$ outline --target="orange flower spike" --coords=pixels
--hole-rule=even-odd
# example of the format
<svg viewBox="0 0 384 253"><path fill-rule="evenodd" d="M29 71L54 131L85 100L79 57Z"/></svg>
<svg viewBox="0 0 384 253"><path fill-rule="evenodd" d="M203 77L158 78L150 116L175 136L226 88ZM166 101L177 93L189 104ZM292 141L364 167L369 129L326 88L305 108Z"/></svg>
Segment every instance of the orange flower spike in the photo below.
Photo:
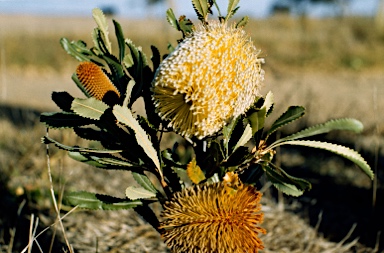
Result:
<svg viewBox="0 0 384 253"><path fill-rule="evenodd" d="M113 84L108 77L102 70L99 66L94 63L90 62L81 62L78 66L76 70L76 74L79 80L89 95L99 100L103 100L104 96L109 92L111 92L117 95L117 97L120 97L120 93Z"/></svg>
<svg viewBox="0 0 384 253"><path fill-rule="evenodd" d="M170 201L165 203L162 215L165 219L161 224L160 228L164 229L162 237L172 252L196 253L203 252L227 253L228 252L244 252L255 253L264 248L263 244L258 235L260 233L266 234L266 230L258 226L263 220L263 214L261 210L260 200L262 195L256 188L250 185L244 185L236 190L227 186L228 183L219 183L198 185L184 190L175 194Z"/></svg>

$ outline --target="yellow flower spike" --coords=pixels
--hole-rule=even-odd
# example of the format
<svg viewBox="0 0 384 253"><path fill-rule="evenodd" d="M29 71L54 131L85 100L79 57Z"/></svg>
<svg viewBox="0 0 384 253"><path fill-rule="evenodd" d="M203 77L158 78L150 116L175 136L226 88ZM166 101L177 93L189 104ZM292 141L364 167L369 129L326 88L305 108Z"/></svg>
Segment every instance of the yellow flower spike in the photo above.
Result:
<svg viewBox="0 0 384 253"><path fill-rule="evenodd" d="M117 98L120 97L120 94L116 88L112 83L108 77L102 70L99 66L94 63L90 62L81 62L78 66L76 70L76 74L79 80L88 94L95 98L99 100L103 100L104 96L108 93L117 95Z"/></svg>
<svg viewBox="0 0 384 253"><path fill-rule="evenodd" d="M164 221L160 224L160 228L164 230L162 237L172 252L182 252L186 253L209 252L221 253L234 252L242 252L255 253L264 248L263 244L257 234L267 232L258 225L263 222L263 213L261 213L261 208L260 201L262 194L251 185L245 186L234 191L229 192L225 183L208 184L197 185L177 193L172 197L170 201L165 203L162 215Z"/></svg>
<svg viewBox="0 0 384 253"><path fill-rule="evenodd" d="M157 111L162 118L169 121L169 126L182 135L188 137L195 136L201 139L207 136L212 135L219 131L231 118L236 117L245 112L254 102L259 93L264 77L264 72L260 66L265 60L259 57L260 51L256 49L248 35L240 28L228 27L226 23L212 21L206 26L201 26L196 29L191 36L184 39L178 46L159 66L152 84L153 98Z"/></svg>

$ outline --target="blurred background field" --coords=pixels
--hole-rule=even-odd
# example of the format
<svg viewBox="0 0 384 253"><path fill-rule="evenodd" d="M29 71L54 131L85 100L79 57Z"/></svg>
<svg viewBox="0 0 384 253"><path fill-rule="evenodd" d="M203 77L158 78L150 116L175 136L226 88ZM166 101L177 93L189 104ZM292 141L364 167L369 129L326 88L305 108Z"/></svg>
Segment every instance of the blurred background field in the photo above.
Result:
<svg viewBox="0 0 384 253"><path fill-rule="evenodd" d="M373 188L373 183L356 167L342 159L318 150L281 149L278 158L291 174L308 178L314 184L312 190L296 200L287 197L276 204L272 200L276 198L276 191L267 190L265 227L269 230L268 238L264 238L268 252L379 252L379 246L383 251L384 209L384 116L384 32L378 29L372 17L343 17L316 19L303 16L276 15L267 19L252 19L246 29L252 36L255 45L266 59L264 68L266 72L264 94L270 90L275 94L276 106L275 110L282 113L288 105L304 105L307 109L307 115L295 125L297 129L335 118L352 117L363 122L365 129L361 136L344 133L333 133L321 138L357 149L377 171L377 185ZM65 53L58 42L63 36L71 40L83 40L91 45L91 31L95 25L90 11L89 17L56 17L20 15L0 15L0 252L19 252L27 245L31 212L40 218L39 228L44 228L53 223L55 216L50 197L45 148L39 141L45 133L45 127L38 123L39 112L57 110L50 98L52 91L68 91L74 96L83 96L70 78L78 62ZM95 252L95 246L98 241L100 252L167 252L156 232L131 212L117 214L93 212L78 212L70 215L64 221L69 240L79 252ZM51 165L53 172L56 194L60 197L60 185L64 185L64 190L96 190L123 197L125 189L130 181L130 176L120 172L97 171L72 161L63 153L51 147ZM164 19L130 20L118 17L125 36L141 47L150 58L150 45L156 45L162 54L167 53L168 42L175 46L179 36ZM50 131L50 135L67 144L82 143L69 132ZM344 248L327 242L323 237L338 243L343 239L354 224L358 225L346 242L354 243ZM65 243L61 233L57 233L54 252L59 252ZM55 232L52 228L41 241L45 246ZM283 135L291 132L295 129L284 129ZM112 22L110 36L114 38ZM352 240L360 237L359 244Z"/></svg>

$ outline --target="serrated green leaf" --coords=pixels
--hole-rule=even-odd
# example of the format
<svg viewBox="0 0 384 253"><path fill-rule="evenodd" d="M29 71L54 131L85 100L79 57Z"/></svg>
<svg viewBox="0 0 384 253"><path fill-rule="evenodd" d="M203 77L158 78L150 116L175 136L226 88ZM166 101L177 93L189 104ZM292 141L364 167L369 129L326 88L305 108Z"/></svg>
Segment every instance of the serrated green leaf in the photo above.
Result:
<svg viewBox="0 0 384 253"><path fill-rule="evenodd" d="M246 162L249 162L253 157L250 153L248 147L240 146L242 147L237 148L229 157L223 165L223 166L228 167L237 167Z"/></svg>
<svg viewBox="0 0 384 253"><path fill-rule="evenodd" d="M86 148L80 147L76 147L68 146L58 142L51 138L46 136L45 135L42 139L42 143L47 144L53 144L57 147L64 150L69 151L81 152L92 153L111 154L119 153L123 151L124 150L107 150Z"/></svg>
<svg viewBox="0 0 384 253"><path fill-rule="evenodd" d="M238 4L240 0L229 0L228 3L227 12L227 16L226 14L225 20L228 21L235 13L238 9L240 7L237 7Z"/></svg>
<svg viewBox="0 0 384 253"><path fill-rule="evenodd" d="M142 91L145 84L144 81L144 74L145 70L148 65L148 63L146 55L142 52L141 47L137 47L133 44L131 40L127 39L125 41L126 44L129 48L132 55L133 62L134 62L133 66L129 70L132 76L136 83L134 90L132 92L131 99L132 97L131 101L135 101L140 95Z"/></svg>
<svg viewBox="0 0 384 253"><path fill-rule="evenodd" d="M70 112L56 112L52 113L42 113L40 116L40 122L44 123L47 127L60 129L61 128L72 128L86 125L94 123L94 121L90 119L84 118L80 116Z"/></svg>
<svg viewBox="0 0 384 253"><path fill-rule="evenodd" d="M177 30L180 31L180 28L176 17L172 9L170 7L166 12L166 18L169 24Z"/></svg>
<svg viewBox="0 0 384 253"><path fill-rule="evenodd" d="M317 148L329 151L341 156L351 161L357 165L372 179L374 178L374 174L371 168L361 155L355 151L344 146L339 145L325 142L314 141L304 140L299 140L295 141L287 141L280 144L278 145L297 145L315 148Z"/></svg>
<svg viewBox="0 0 384 253"><path fill-rule="evenodd" d="M92 39L94 43L94 47L91 49L92 53L99 57L100 57L105 54L110 55L110 53L106 44L105 45L104 37L105 37L101 30L97 27L93 29L92 34Z"/></svg>
<svg viewBox="0 0 384 253"><path fill-rule="evenodd" d="M179 20L179 27L182 32L184 37L187 35L191 34L193 31L193 24L191 20L186 18L185 16L181 16Z"/></svg>
<svg viewBox="0 0 384 253"><path fill-rule="evenodd" d="M123 61L123 62L127 69L128 68L129 68L133 66L134 64L134 62L131 54L130 52L124 56Z"/></svg>
<svg viewBox="0 0 384 253"><path fill-rule="evenodd" d="M73 112L71 111L71 107L72 101L75 99L67 92L52 92L51 98L60 109L66 112Z"/></svg>
<svg viewBox="0 0 384 253"><path fill-rule="evenodd" d="M223 127L223 140L224 148L226 151L226 156L228 156L229 151L229 147L228 145L231 138L232 133L238 122L240 117L235 118L237 119L232 119L228 124Z"/></svg>
<svg viewBox="0 0 384 253"><path fill-rule="evenodd" d="M93 141L102 141L103 137L101 136L105 133L103 132L90 127L76 127L75 126L74 131L76 134L78 136L83 139Z"/></svg>
<svg viewBox="0 0 384 253"><path fill-rule="evenodd" d="M246 26L249 21L249 17L248 16L244 16L246 17L243 17L240 21L236 23L236 28L240 28Z"/></svg>
<svg viewBox="0 0 384 253"><path fill-rule="evenodd" d="M162 177L162 173L160 170L160 164L159 159L157 153L147 135L140 125L137 121L133 116L131 112L127 107L123 107L119 105L115 105L113 109L113 113L118 121L132 129L135 133L135 136L138 144L142 147L144 151L150 159L151 159L161 175Z"/></svg>
<svg viewBox="0 0 384 253"><path fill-rule="evenodd" d="M146 190L145 188L133 186L130 186L126 189L125 193L128 198L132 200L142 199L146 199L156 197L156 193Z"/></svg>
<svg viewBox="0 0 384 253"><path fill-rule="evenodd" d="M247 124L242 136L241 136L239 140L236 144L234 148L234 150L235 150L240 147L245 145L252 137L252 129L249 124Z"/></svg>
<svg viewBox="0 0 384 253"><path fill-rule="evenodd" d="M151 45L151 49L152 53L151 59L153 66L154 71L159 67L161 59L160 58L160 54L159 50L155 46Z"/></svg>
<svg viewBox="0 0 384 253"><path fill-rule="evenodd" d="M105 168L108 167L104 164L99 163L93 159L91 159L88 157L79 152L69 151L68 154L68 156L74 160L87 164L91 166L93 166L99 168Z"/></svg>
<svg viewBox="0 0 384 253"><path fill-rule="evenodd" d="M99 194L83 191L77 192L70 192L65 195L65 201L70 205L92 210L121 210L133 208L143 204L142 202L138 200L132 201Z"/></svg>
<svg viewBox="0 0 384 253"><path fill-rule="evenodd" d="M85 88L84 86L78 78L76 73L73 73L72 75L72 79L80 90L81 90L86 97L92 97Z"/></svg>
<svg viewBox="0 0 384 253"><path fill-rule="evenodd" d="M91 158L98 162L99 163L103 165L107 165L123 167L133 167L137 166L129 162L114 158L100 157L91 156Z"/></svg>
<svg viewBox="0 0 384 253"><path fill-rule="evenodd" d="M157 189L156 188L152 183L148 177L143 173L132 172L132 175L136 182L141 186L148 191L149 191L156 194L157 193Z"/></svg>
<svg viewBox="0 0 384 253"><path fill-rule="evenodd" d="M121 26L117 21L113 20L113 23L115 28L115 32L119 48L119 61L122 62L125 56L125 40L123 32Z"/></svg>
<svg viewBox="0 0 384 253"><path fill-rule="evenodd" d="M208 14L209 12L210 14L210 8L209 4L207 0L192 0L193 7L200 21L206 21Z"/></svg>
<svg viewBox="0 0 384 253"><path fill-rule="evenodd" d="M363 124L359 121L355 119L347 118L342 118L344 119L339 119L331 120L325 123L320 124L307 128L296 133L280 139L271 144L271 148L274 148L277 144L290 140L294 140L308 137L321 134L327 133L334 130L345 130L352 131L358 133L362 131L363 129Z"/></svg>
<svg viewBox="0 0 384 253"><path fill-rule="evenodd" d="M267 138L278 129L300 118L304 115L305 111L305 108L301 106L290 106L287 110L287 111L282 114L272 125L270 129L267 133Z"/></svg>
<svg viewBox="0 0 384 253"><path fill-rule="evenodd" d="M129 48L132 54L133 59L134 57L134 62L137 63L141 61L143 66L143 67L148 66L148 63L146 55L143 53L141 47L138 47L135 45L133 43L130 39L125 39L125 43Z"/></svg>
<svg viewBox="0 0 384 253"><path fill-rule="evenodd" d="M272 184L278 189L285 193L285 194L297 197L303 194L304 190L309 189L311 188L311 184L307 181L303 179L294 177L290 175L280 168L273 166L276 168L273 168L266 164L262 165L262 166L266 173L267 177Z"/></svg>
<svg viewBox="0 0 384 253"><path fill-rule="evenodd" d="M112 76L110 76L114 84L118 89L121 93L125 91L121 89L122 84L126 83L125 74L122 66L121 65L121 64L115 56L111 55L103 55L100 57L105 60L108 65L109 69L111 70Z"/></svg>
<svg viewBox="0 0 384 253"><path fill-rule="evenodd" d="M92 11L92 14L94 19L97 24L99 29L101 32L102 33L101 38L107 49L110 55L112 52L112 48L110 40L109 42L109 37L108 24L104 14L103 14L102 10L98 8L94 8ZM96 41L95 46L97 43Z"/></svg>
<svg viewBox="0 0 384 253"><path fill-rule="evenodd" d="M123 103L123 107L128 107L128 105L130 101L132 90L135 84L135 81L134 80L130 80L127 86L126 92L125 94L125 98Z"/></svg>
<svg viewBox="0 0 384 253"><path fill-rule="evenodd" d="M69 157L77 161L82 162L87 164L98 168L118 170L134 170L141 169L139 165L128 162L120 159L107 157L99 157L95 155L92 155L88 153L71 151L69 152L68 153Z"/></svg>
<svg viewBox="0 0 384 253"><path fill-rule="evenodd" d="M92 97L85 99L75 98L72 103L71 108L76 114L85 118L87 118L91 119L98 120L109 106L103 102Z"/></svg>
<svg viewBox="0 0 384 253"><path fill-rule="evenodd" d="M91 55L92 55L91 51L87 48L86 47L86 43L82 41L73 42L75 41L69 42L67 38L61 38L60 41L60 43L63 48L68 54L72 56L79 61L91 61Z"/></svg>
<svg viewBox="0 0 384 253"><path fill-rule="evenodd" d="M262 129L264 126L266 115L266 108L264 107L263 109L263 107L259 109L253 109L251 108L247 113L247 118L252 129L252 136L256 134L255 133Z"/></svg>
<svg viewBox="0 0 384 253"><path fill-rule="evenodd" d="M270 115L271 110L272 110L274 102L274 96L272 92L270 91L269 91L266 96L265 99L263 106L264 107L266 108L267 115L267 117L269 113Z"/></svg>

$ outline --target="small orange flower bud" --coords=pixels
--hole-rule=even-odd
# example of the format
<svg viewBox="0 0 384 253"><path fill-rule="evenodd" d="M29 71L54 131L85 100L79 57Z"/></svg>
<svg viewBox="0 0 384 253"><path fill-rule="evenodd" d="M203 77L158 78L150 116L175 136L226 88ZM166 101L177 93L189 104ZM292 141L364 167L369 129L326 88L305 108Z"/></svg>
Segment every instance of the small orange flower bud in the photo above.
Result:
<svg viewBox="0 0 384 253"><path fill-rule="evenodd" d="M102 101L104 97L108 92L112 92L118 96L116 97L120 97L120 93L112 83L106 74L102 70L99 66L94 63L90 62L81 62L76 70L76 74L79 80L88 94L95 98Z"/></svg>

